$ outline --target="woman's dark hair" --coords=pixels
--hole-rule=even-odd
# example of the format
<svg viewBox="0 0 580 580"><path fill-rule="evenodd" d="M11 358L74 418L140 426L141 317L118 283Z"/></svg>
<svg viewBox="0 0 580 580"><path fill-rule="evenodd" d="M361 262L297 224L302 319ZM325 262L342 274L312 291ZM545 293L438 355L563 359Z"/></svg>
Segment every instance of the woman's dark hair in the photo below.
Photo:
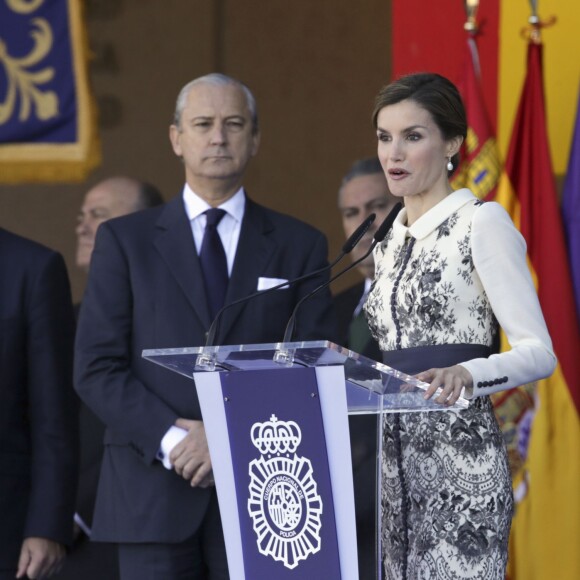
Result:
<svg viewBox="0 0 580 580"><path fill-rule="evenodd" d="M372 116L373 126L377 128L378 113L385 107L406 100L412 100L429 113L440 130L445 141L461 135L465 141L467 134L467 121L465 109L459 92L455 85L445 77L435 73L416 73L403 76L382 88L377 95ZM451 158L455 170L459 164L459 152Z"/></svg>

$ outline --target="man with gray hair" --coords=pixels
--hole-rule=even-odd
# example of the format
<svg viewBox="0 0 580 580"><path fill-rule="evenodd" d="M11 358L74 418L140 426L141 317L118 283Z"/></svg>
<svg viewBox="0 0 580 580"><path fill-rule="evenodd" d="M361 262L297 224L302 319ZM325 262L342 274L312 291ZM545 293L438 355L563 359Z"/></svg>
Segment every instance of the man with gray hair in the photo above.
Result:
<svg viewBox="0 0 580 580"><path fill-rule="evenodd" d="M74 542L62 569L55 577L55 580L103 580L116 580L118 576L118 562L116 545L88 541L91 537L92 519L103 452L104 425L86 405L81 403L79 413L80 455L80 470L73 525L74 533ZM94 185L87 191L77 217L76 233L77 237L76 263L78 267L88 273L97 230L100 225L107 220L163 204L163 198L159 190L152 184L127 176L113 176L100 181ZM76 317L81 304L75 304Z"/></svg>
<svg viewBox="0 0 580 580"><path fill-rule="evenodd" d="M173 150L185 168L185 184L180 194L164 206L106 222L99 227L78 329L75 364L76 391L107 425L105 450L93 526L93 540L118 543L121 580L186 580L230 578L209 452L195 386L190 379L156 366L140 357L143 349L205 345L207 331L221 307L284 280L289 280L327 266L327 242L323 234L305 223L258 205L247 197L243 184L246 168L259 149L260 136L255 101L248 88L239 81L221 74L210 74L188 83L180 92L169 134ZM245 344L281 341L287 321L299 300L329 278L321 274L305 282L240 304L226 313L216 340L219 344ZM303 305L297 341L335 337L330 293L321 292Z"/></svg>
<svg viewBox="0 0 580 580"><path fill-rule="evenodd" d="M76 229L77 241L76 262L78 267L88 272L97 229L100 224L109 219L117 217L162 204L163 197L156 187L148 183L126 176L116 176L102 180L92 187L86 194L82 206L79 211Z"/></svg>
<svg viewBox="0 0 580 580"><path fill-rule="evenodd" d="M376 454L376 421L372 415L349 417L349 422L353 468L360 580L371 580L376 577L375 540ZM372 213L376 214L375 222L352 252L353 261L362 257L369 248L375 231L398 201L390 192L378 157L356 161L343 178L338 194L338 207L341 215L345 237L349 237L361 223ZM372 254L359 264L358 268L364 279L359 283L338 294L334 300L339 326L340 343L369 358L381 361L381 353L378 345L372 337L362 309L374 275L374 261Z"/></svg>
<svg viewBox="0 0 580 580"><path fill-rule="evenodd" d="M353 262L362 257L369 248L376 230L398 201L390 192L384 173L378 158L361 159L354 163L343 179L338 194L338 208L341 215L345 235L347 239L371 213L376 213L376 219L351 254ZM336 296L335 301L339 317L339 333L343 344L356 351L373 358L380 357L378 347L372 339L362 311L362 307L374 276L374 261L372 253L357 266L364 279L359 283ZM357 317L365 324L357 324Z"/></svg>

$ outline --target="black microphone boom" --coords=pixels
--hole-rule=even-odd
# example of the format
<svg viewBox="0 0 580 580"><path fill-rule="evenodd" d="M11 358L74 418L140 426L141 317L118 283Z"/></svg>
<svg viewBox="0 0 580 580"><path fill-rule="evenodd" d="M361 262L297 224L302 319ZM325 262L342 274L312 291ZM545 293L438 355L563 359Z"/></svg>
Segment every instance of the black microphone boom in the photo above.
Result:
<svg viewBox="0 0 580 580"><path fill-rule="evenodd" d="M359 242L366 233L370 227L374 222L376 218L376 214L372 213L361 223L353 233L347 240L342 247L342 251L343 255L350 253Z"/></svg>
<svg viewBox="0 0 580 580"><path fill-rule="evenodd" d="M402 207L402 203L398 202L392 209L376 231L373 237L373 240L369 249L363 256L352 263L347 267L303 297L296 305L288 322L282 343L287 343L292 342L296 320L297 313L302 303L329 285L335 280L353 268L369 256L377 244L383 241L394 222L398 214Z"/></svg>
<svg viewBox="0 0 580 580"><path fill-rule="evenodd" d="M342 247L340 252L333 262L315 271L308 273L293 280L285 282L267 289L261 290L225 305L217 313L208 331L206 341L205 348L213 346L214 340L219 328L219 323L224 312L231 307L246 301L284 287L288 287L304 280L312 277L331 269L349 253L353 250L368 230L376 218L376 214L372 213L360 224L352 235L347 240Z"/></svg>

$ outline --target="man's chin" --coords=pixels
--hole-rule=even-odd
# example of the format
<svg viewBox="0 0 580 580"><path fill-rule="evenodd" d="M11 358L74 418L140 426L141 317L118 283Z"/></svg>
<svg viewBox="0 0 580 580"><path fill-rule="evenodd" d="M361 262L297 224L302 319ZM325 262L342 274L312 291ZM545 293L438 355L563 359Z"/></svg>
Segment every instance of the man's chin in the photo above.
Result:
<svg viewBox="0 0 580 580"><path fill-rule="evenodd" d="M356 266L358 269L365 277L372 278L374 274L374 262L372 254ZM355 261L364 255L364 251L357 256L353 256L353 261Z"/></svg>
<svg viewBox="0 0 580 580"><path fill-rule="evenodd" d="M241 177L240 172L233 168L229 167L225 165L222 167L215 167L205 172L203 176L205 179L226 180L238 179Z"/></svg>
<svg viewBox="0 0 580 580"><path fill-rule="evenodd" d="M78 268L83 270L88 271L90 263L90 259L92 254L92 247L90 251L84 249L77 252L76 259L76 264Z"/></svg>

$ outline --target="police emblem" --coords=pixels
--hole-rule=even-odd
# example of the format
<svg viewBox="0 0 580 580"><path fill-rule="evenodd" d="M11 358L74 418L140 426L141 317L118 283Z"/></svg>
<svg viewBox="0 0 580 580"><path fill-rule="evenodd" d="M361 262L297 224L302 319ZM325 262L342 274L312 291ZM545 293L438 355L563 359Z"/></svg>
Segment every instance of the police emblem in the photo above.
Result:
<svg viewBox="0 0 580 580"><path fill-rule="evenodd" d="M257 538L257 545L260 553L283 563L286 568L294 569L300 561L319 551L321 546L320 537L322 507L322 500L318 493L310 459L295 455L302 438L300 427L293 421L280 421L273 414L269 422L255 423L251 429L251 438L254 445L261 453L260 457L251 461L249 467L250 482L249 489L248 510L253 522L253 528Z"/></svg>

